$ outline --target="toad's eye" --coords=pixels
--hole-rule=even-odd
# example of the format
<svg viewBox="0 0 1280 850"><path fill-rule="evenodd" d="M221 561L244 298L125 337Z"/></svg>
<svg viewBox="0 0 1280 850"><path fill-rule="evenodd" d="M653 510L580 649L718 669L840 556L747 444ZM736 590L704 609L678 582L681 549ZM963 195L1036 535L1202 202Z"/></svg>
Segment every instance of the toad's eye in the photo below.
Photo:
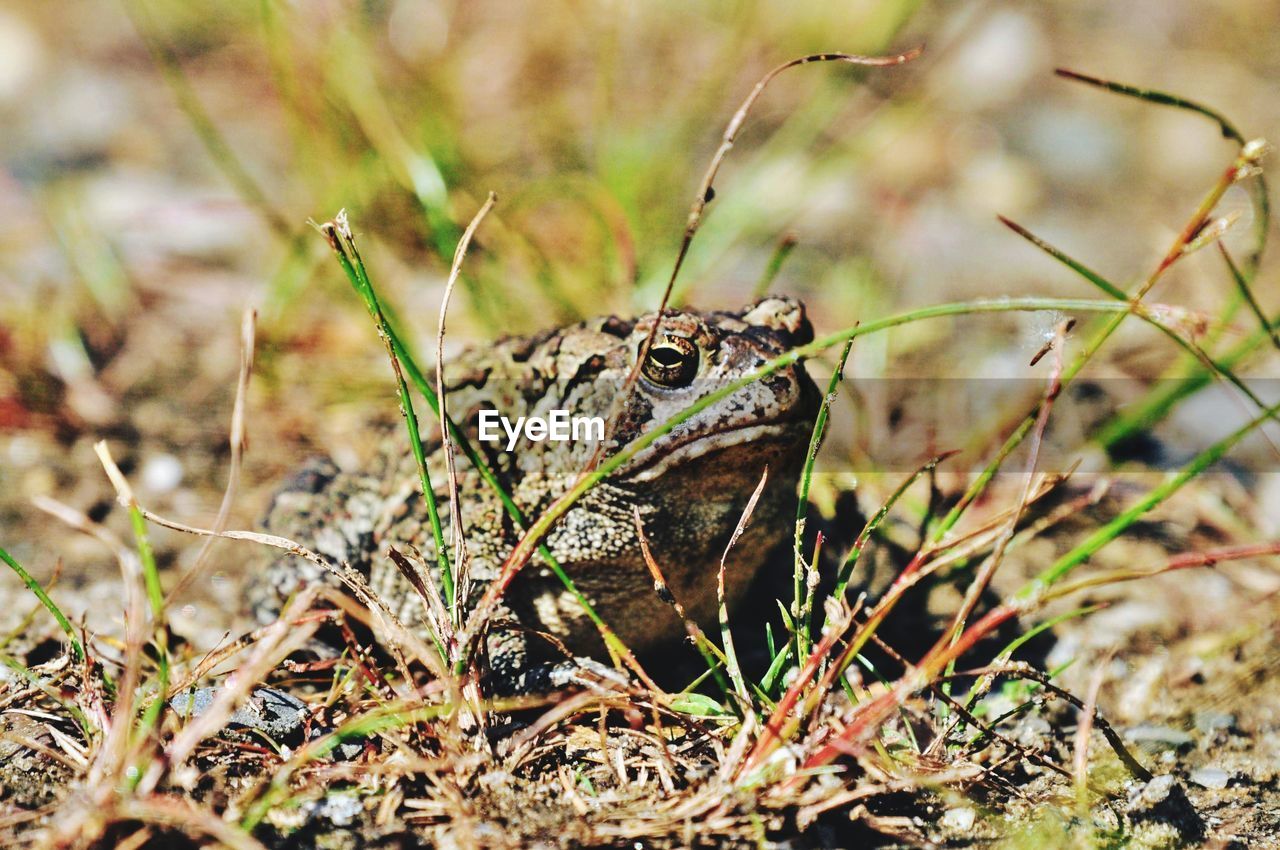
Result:
<svg viewBox="0 0 1280 850"><path fill-rule="evenodd" d="M650 381L662 387L676 388L686 386L693 380L698 368L698 349L692 341L684 337L666 335L654 341L642 366L642 374Z"/></svg>

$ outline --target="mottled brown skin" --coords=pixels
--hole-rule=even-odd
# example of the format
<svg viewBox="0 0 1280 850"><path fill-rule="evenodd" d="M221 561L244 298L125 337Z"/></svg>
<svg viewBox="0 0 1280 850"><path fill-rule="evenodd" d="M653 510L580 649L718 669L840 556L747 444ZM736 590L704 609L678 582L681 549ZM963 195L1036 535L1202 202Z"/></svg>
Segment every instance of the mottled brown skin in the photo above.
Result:
<svg viewBox="0 0 1280 850"><path fill-rule="evenodd" d="M544 542L597 611L632 649L641 653L685 634L671 607L658 598L635 531L636 511L672 593L700 622L715 621L717 565L752 493L768 469L768 479L745 533L727 557L727 596L732 607L778 543L789 538L796 484L819 394L799 364L744 387L663 436L586 494L554 527ZM509 339L446 363L448 408L527 517L535 517L569 488L599 446L591 441L520 441L514 449L477 440L479 410L495 409L511 419L565 409L573 416L600 416L617 424L603 446L604 457L685 410L690 404L813 336L802 305L788 298L771 297L737 312L675 312L664 317L646 366L629 394L622 392L655 317L597 319L529 338ZM269 531L291 538L367 574L373 587L407 622L422 624L422 603L387 555L389 547L435 560L435 550L415 467L402 433L391 434L369 469L343 473L326 460L311 464L275 498L265 523ZM532 632L549 634L576 657L605 657L597 631L574 598L536 555L507 590L487 648L497 690L533 690L563 683L565 667ZM459 502L467 547L469 584L462 597L474 604L519 539L519 528L478 473L458 454ZM286 597L308 581L329 580L318 568L293 557L273 564L254 604L261 617L271 617ZM427 438L431 476L448 529L447 476L437 428Z"/></svg>

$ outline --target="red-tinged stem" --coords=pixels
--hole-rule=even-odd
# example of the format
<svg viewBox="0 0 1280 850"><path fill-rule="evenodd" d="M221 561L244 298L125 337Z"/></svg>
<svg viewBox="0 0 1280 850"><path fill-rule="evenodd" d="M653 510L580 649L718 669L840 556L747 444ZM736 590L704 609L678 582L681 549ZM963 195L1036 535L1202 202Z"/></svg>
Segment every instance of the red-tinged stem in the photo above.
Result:
<svg viewBox="0 0 1280 850"><path fill-rule="evenodd" d="M1023 605L1006 603L992 610L968 628L953 645L945 634L926 655L920 665L905 675L895 687L860 708L853 719L832 739L807 760L793 781L803 776L805 771L827 764L842 755L856 755L861 752L871 734L913 693L927 686L948 664L968 651L981 639L1023 610Z"/></svg>
<svg viewBox="0 0 1280 850"><path fill-rule="evenodd" d="M759 739L736 773L735 778L740 777L753 769L785 739L787 733L788 717L797 703L806 685L816 673L823 659L829 655L839 637L844 633L845 628L830 628L811 653L804 667L783 696L764 725Z"/></svg>
<svg viewBox="0 0 1280 850"><path fill-rule="evenodd" d="M1266 543L1224 548L1198 553L1186 553L1172 558L1167 562L1165 570L1174 570L1200 566L1212 566L1220 562L1280 554L1280 540Z"/></svg>

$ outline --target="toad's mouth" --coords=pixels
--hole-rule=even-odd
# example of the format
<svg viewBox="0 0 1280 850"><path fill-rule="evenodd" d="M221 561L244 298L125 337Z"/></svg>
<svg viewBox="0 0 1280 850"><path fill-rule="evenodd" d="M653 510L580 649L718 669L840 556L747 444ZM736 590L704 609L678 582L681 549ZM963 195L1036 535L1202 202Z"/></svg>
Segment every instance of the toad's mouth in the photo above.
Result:
<svg viewBox="0 0 1280 850"><path fill-rule="evenodd" d="M673 443L660 439L637 454L620 472L620 477L631 482L646 482L658 479L672 469L721 451L748 446L758 446L764 451L793 446L798 449L807 443L813 424L802 418L792 418L787 420L768 422L752 422L708 433L687 435Z"/></svg>

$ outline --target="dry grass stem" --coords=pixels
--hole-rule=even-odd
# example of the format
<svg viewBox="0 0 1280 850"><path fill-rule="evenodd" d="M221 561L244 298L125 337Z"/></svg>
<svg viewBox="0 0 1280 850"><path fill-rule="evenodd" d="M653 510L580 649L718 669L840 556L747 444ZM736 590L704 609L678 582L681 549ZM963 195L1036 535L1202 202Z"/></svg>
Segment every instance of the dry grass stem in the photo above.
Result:
<svg viewBox="0 0 1280 850"><path fill-rule="evenodd" d="M440 308L436 344L436 395L438 401L442 448L446 462L449 490L451 526L454 548L454 562L456 566L457 598L468 599L467 559L464 531L462 523L454 446L451 433L447 408L447 395L444 377L444 347L448 307L474 234L497 200L497 195L490 191L486 200L466 227L455 251Z"/></svg>
<svg viewBox="0 0 1280 850"><path fill-rule="evenodd" d="M225 530L231 509L238 491L244 453L249 446L245 422L248 389L253 367L256 332L257 312L252 308L246 308L242 315L240 339L241 343L238 375L229 436L230 456L226 486L211 530L219 532ZM217 538L210 535L202 544L191 566L175 583L166 597L166 604L172 604L177 597L201 571Z"/></svg>

